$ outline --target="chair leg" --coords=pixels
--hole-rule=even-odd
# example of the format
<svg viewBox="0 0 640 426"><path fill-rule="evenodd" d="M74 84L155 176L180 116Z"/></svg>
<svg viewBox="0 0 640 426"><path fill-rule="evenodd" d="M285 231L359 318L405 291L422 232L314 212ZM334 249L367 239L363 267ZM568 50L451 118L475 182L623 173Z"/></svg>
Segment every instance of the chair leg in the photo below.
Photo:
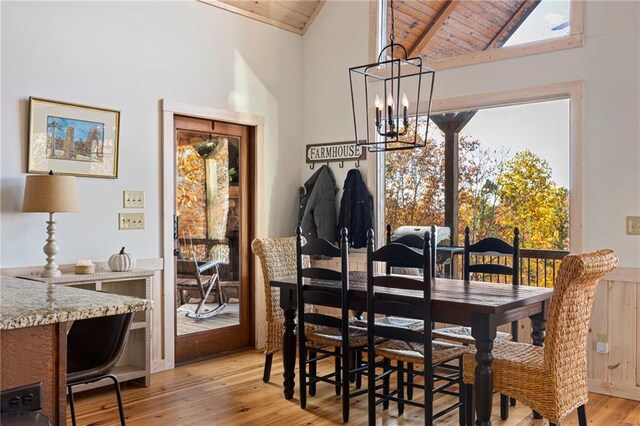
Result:
<svg viewBox="0 0 640 426"><path fill-rule="evenodd" d="M352 354L354 354L354 351L350 351L348 347L342 349L342 369L341 373L340 382L342 386L342 414L344 423L348 423L349 419L349 390L351 375L350 373L353 362L351 362Z"/></svg>
<svg viewBox="0 0 640 426"><path fill-rule="evenodd" d="M549 422L549 426L557 426L561 425L559 423L555 423Z"/></svg>
<svg viewBox="0 0 640 426"><path fill-rule="evenodd" d="M404 399L404 363L401 361L397 361L397 395L399 399ZM398 400L398 415L401 416L404 412L404 403Z"/></svg>
<svg viewBox="0 0 640 426"><path fill-rule="evenodd" d="M585 405L582 405L578 407L577 412L578 412L579 426L587 426L587 419Z"/></svg>
<svg viewBox="0 0 640 426"><path fill-rule="evenodd" d="M310 380L309 387L309 396L315 396L316 392L316 383L314 379L317 375L317 361L309 361L309 375ZM317 357L317 352L313 351L309 351L309 360L311 360Z"/></svg>
<svg viewBox="0 0 640 426"><path fill-rule="evenodd" d="M475 422L475 403L473 395L474 395L473 384L465 384L466 404L465 410L466 416L466 426L473 426Z"/></svg>
<svg viewBox="0 0 640 426"><path fill-rule="evenodd" d="M70 412L71 416L72 426L76 426L75 409L74 398L72 388L72 386L68 386L68 393L70 408Z"/></svg>
<svg viewBox="0 0 640 426"><path fill-rule="evenodd" d="M516 400L515 398L511 398L509 399L510 405L511 407L515 407L516 405Z"/></svg>
<svg viewBox="0 0 640 426"><path fill-rule="evenodd" d="M273 353L268 353L270 354L266 354L264 367L263 376L263 382L269 382L272 363Z"/></svg>
<svg viewBox="0 0 640 426"><path fill-rule="evenodd" d="M363 362L362 349L361 351L360 349L356 351L356 363L355 367L359 369L363 366ZM356 384L356 389L361 389L362 385L362 372L358 372L357 374L356 372L356 379L355 386Z"/></svg>
<svg viewBox="0 0 640 426"><path fill-rule="evenodd" d="M118 378L114 375L110 374L105 377L111 378L113 380L116 393L117 400L120 418L121 426L125 426L126 424L123 405L122 400L120 385Z"/></svg>
<svg viewBox="0 0 640 426"><path fill-rule="evenodd" d="M375 392L376 383L375 382L376 371L375 362L375 356L373 348L373 345L370 340L367 352L367 374L368 378L367 383L367 397L368 401L367 405L368 415L368 426L376 426L376 415Z"/></svg>
<svg viewBox="0 0 640 426"><path fill-rule="evenodd" d="M413 397L413 393L414 387L413 388L414 374L414 367L413 363L408 363L407 366L407 399L412 401Z"/></svg>
<svg viewBox="0 0 640 426"><path fill-rule="evenodd" d="M463 379L463 363L461 357L458 360L458 390L460 407L458 408L459 414L459 426L465 426L465 412L467 401L466 390Z"/></svg>
<svg viewBox="0 0 640 426"><path fill-rule="evenodd" d="M341 353L340 348L336 347L334 354L335 367L335 375L336 381L335 390L336 396L340 396L341 394L341 387L340 380L342 367L341 369Z"/></svg>
<svg viewBox="0 0 640 426"><path fill-rule="evenodd" d="M500 416L501 420L507 420L509 416L509 398L507 395L501 394L500 397Z"/></svg>
<svg viewBox="0 0 640 426"><path fill-rule="evenodd" d="M537 412L532 410L532 415L534 419L542 419L543 417Z"/></svg>
<svg viewBox="0 0 640 426"><path fill-rule="evenodd" d="M383 379L383 394L388 397L390 390L390 375L386 375ZM386 358L384 358L383 363L384 371L387 372L390 370L390 360ZM383 401L383 410L384 410L388 409L389 405L389 399L385 398Z"/></svg>
<svg viewBox="0 0 640 426"><path fill-rule="evenodd" d="M307 355L307 351L304 343L300 343L299 348L299 355L298 359L299 369L298 376L299 374L299 390L300 406L303 410L306 408L307 384L307 369L306 365ZM303 339L302 335L299 339Z"/></svg>
<svg viewBox="0 0 640 426"><path fill-rule="evenodd" d="M353 369L354 369L357 363L357 359L356 354L357 350L350 350L349 356L348 356L350 367L348 368ZM350 373L349 376L349 382L351 383L355 383L356 379L356 373Z"/></svg>

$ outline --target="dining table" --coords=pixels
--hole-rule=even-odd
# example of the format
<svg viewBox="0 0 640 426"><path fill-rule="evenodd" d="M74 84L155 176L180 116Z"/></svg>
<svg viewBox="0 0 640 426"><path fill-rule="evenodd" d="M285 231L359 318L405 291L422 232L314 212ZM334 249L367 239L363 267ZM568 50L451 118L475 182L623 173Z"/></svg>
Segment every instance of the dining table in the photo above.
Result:
<svg viewBox="0 0 640 426"><path fill-rule="evenodd" d="M432 321L470 327L475 341L477 366L475 372L474 392L476 419L476 425L487 426L491 425L491 418L493 394L492 385L492 349L498 326L528 317L531 321L531 338L534 345L542 346L544 342L547 314L553 290L549 288L511 285L443 278L435 278L432 282L432 294L431 315ZM293 398L295 385L297 286L297 279L293 277L272 280L269 285L280 290L280 306L283 310L284 318L283 346L284 390L284 398L289 399ZM362 312L367 311L367 280L365 271L350 271L349 276L348 304L351 311ZM319 280L305 277L303 283L338 288L342 284L338 281ZM403 295L421 297L421 292L403 291ZM422 280L418 275L411 278ZM387 314L381 310L378 314Z"/></svg>

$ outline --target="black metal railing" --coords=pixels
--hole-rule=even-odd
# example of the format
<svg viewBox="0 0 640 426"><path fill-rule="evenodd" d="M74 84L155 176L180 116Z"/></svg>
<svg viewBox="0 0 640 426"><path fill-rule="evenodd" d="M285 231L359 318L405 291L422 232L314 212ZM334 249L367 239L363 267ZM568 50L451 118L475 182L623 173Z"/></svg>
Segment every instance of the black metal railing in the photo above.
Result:
<svg viewBox="0 0 640 426"><path fill-rule="evenodd" d="M521 249L519 263L519 284L523 285L541 287L553 287L561 260L570 252L562 250ZM485 255L475 255L471 254L471 264L488 263L499 264L512 267L512 258L509 256ZM511 278L503 275L487 274L478 273L471 276L472 280L500 283L511 283ZM456 255L454 263L454 277L462 280L463 274L463 255Z"/></svg>

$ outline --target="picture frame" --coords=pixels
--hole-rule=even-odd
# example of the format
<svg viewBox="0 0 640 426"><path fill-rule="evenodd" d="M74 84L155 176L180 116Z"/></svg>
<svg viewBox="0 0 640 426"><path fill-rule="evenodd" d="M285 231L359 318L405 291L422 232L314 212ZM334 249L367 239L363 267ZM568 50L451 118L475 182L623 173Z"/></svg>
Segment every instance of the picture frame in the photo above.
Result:
<svg viewBox="0 0 640 426"><path fill-rule="evenodd" d="M30 97L28 162L27 167L28 173L48 173L51 169L55 174L102 178L117 178L118 168L120 111L38 98Z"/></svg>

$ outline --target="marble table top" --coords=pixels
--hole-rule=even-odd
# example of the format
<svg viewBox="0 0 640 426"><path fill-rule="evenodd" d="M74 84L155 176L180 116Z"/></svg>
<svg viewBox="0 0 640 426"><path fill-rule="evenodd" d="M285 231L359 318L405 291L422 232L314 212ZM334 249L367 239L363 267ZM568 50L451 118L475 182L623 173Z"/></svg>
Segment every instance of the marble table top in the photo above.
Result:
<svg viewBox="0 0 640 426"><path fill-rule="evenodd" d="M112 315L147 310L153 308L150 300L110 293L106 293L60 285L50 284L11 277L0 276L0 330L8 330Z"/></svg>

